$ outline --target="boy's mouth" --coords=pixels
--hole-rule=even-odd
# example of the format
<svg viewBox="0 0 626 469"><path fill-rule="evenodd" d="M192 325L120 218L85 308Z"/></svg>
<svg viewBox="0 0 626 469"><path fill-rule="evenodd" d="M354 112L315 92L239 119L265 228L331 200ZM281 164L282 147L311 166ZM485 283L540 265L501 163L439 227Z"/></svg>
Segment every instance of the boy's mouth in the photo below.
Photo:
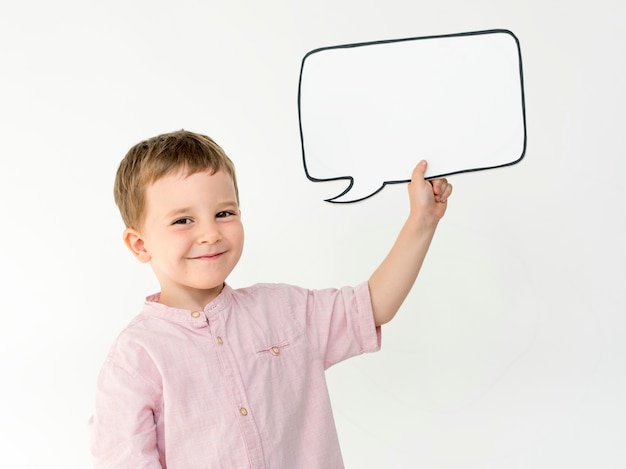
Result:
<svg viewBox="0 0 626 469"><path fill-rule="evenodd" d="M218 252L216 253L210 253L204 254L197 256L191 257L192 260L206 260L208 261L217 259L222 256L223 252Z"/></svg>

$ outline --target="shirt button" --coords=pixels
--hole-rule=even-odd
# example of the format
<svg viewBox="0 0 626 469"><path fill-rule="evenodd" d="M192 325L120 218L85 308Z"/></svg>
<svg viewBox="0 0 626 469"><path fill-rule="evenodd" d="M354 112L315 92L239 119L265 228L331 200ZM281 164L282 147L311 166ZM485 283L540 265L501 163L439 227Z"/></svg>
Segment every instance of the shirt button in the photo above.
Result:
<svg viewBox="0 0 626 469"><path fill-rule="evenodd" d="M193 311L191 314L192 318L197 319L201 317L201 313L198 311Z"/></svg>
<svg viewBox="0 0 626 469"><path fill-rule="evenodd" d="M241 415L245 417L246 416L248 415L248 410L246 408L242 407L239 410Z"/></svg>
<svg viewBox="0 0 626 469"><path fill-rule="evenodd" d="M276 346L273 346L270 350L272 354L276 356L280 354L280 348Z"/></svg>
<svg viewBox="0 0 626 469"><path fill-rule="evenodd" d="M219 335L216 339L216 340L219 345L223 345L224 341L223 343L223 340Z"/></svg>

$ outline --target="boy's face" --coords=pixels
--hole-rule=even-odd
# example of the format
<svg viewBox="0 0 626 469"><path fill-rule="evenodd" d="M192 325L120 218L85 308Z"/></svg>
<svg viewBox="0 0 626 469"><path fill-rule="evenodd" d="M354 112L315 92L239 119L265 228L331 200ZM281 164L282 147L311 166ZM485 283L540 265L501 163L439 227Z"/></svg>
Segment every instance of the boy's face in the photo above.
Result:
<svg viewBox="0 0 626 469"><path fill-rule="evenodd" d="M219 294L227 277L240 259L243 247L244 235L233 181L227 173L219 171L214 174L199 172L186 177L180 172L167 175L150 185L146 191L146 213L145 220L140 230L126 229L124 236L127 245L141 262L150 262L161 286L160 302L172 307L188 309L201 309Z"/></svg>

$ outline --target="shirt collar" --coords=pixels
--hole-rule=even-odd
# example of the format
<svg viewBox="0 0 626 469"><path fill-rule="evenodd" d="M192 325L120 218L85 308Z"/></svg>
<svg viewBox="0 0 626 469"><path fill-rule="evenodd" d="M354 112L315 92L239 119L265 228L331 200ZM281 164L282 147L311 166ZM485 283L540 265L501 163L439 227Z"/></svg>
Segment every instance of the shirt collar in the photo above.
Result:
<svg viewBox="0 0 626 469"><path fill-rule="evenodd" d="M180 324L188 327L197 328L207 327L208 322L229 311L233 295L233 290L229 285L225 284L223 289L217 297L205 306L203 310L194 310L175 308L159 303L160 292L147 296L141 314L142 314Z"/></svg>

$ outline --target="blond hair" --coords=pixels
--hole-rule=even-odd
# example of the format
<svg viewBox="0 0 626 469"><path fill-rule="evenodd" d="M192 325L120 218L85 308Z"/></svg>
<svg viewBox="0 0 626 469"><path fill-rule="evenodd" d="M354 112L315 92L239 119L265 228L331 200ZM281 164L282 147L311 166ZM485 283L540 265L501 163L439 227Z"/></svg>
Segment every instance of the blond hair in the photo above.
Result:
<svg viewBox="0 0 626 469"><path fill-rule="evenodd" d="M114 197L126 227L138 229L144 221L146 190L148 186L163 177L175 171L182 171L186 176L203 171L214 173L221 170L225 171L233 181L238 202L239 198L234 165L220 146L208 136L183 130L159 135L134 145L128 152L120 164L117 171L114 188Z"/></svg>

